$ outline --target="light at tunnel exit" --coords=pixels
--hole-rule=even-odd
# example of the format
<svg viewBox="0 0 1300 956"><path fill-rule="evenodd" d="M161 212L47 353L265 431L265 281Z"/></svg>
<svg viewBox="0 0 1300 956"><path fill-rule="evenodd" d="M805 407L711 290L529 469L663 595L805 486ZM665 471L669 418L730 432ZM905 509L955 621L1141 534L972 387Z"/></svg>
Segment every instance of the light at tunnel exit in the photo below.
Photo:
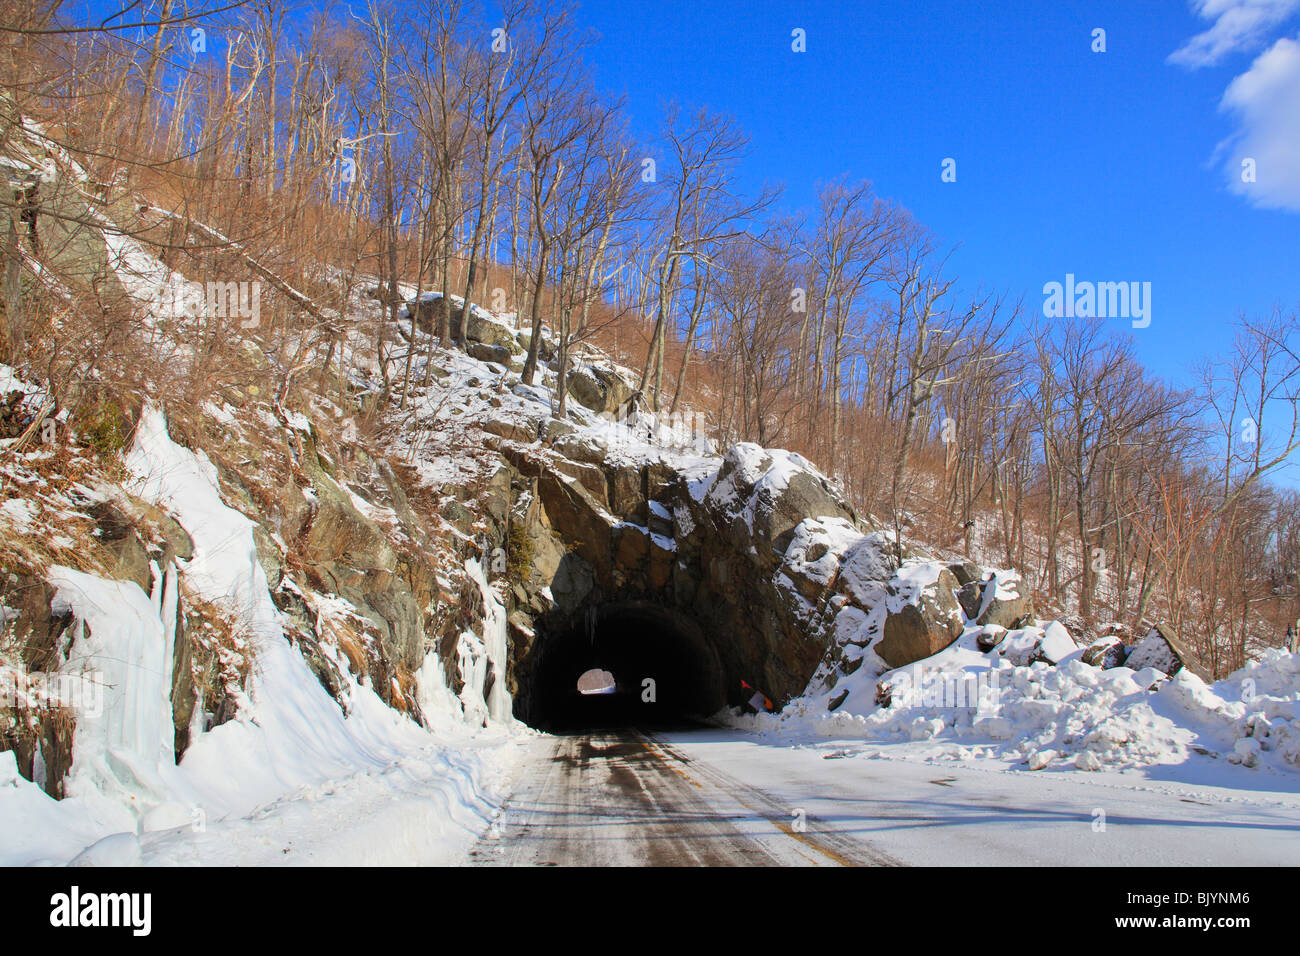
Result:
<svg viewBox="0 0 1300 956"><path fill-rule="evenodd" d="M577 688L580 694L586 696L614 694L617 690L616 680L610 672L598 668L594 668L582 673L577 682Z"/></svg>

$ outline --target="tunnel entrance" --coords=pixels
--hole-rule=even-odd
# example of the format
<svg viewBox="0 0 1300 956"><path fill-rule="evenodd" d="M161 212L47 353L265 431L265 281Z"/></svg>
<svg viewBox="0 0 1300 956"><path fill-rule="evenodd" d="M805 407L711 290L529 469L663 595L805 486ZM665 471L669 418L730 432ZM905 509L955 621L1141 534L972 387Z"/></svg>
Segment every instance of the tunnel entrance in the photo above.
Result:
<svg viewBox="0 0 1300 956"><path fill-rule="evenodd" d="M520 691L516 698L516 716L534 728L557 734L630 726L649 727L678 726L713 715L726 704L723 673L717 653L697 623L687 615L647 602L625 602L594 607L557 620L538 622L536 639L521 672ZM605 671L613 677L613 691L591 693L593 671Z"/></svg>

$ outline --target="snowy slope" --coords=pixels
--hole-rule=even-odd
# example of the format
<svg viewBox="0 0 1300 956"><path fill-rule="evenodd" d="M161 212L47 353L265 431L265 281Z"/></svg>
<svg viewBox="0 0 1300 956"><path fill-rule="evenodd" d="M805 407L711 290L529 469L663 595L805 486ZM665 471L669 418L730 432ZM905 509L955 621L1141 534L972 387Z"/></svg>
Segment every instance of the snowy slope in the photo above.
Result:
<svg viewBox="0 0 1300 956"><path fill-rule="evenodd" d="M73 611L81 628L64 668L69 674L93 674L107 690L95 710L81 709L66 799L57 803L16 773L12 753L0 754L0 863L65 862L79 857L96 862L248 862L296 852L295 862L429 863L451 859L491 820L494 783L518 733L503 686L493 689L487 731L473 731L452 708L436 659L421 671L421 696L438 720L435 734L386 706L370 688L354 681L347 691L352 705L346 716L286 639L254 546L251 521L222 503L211 463L169 440L161 413L148 408L126 459L131 491L173 513L194 541L194 557L162 575L160 593L147 595L133 582L110 581L70 569L54 568L48 578L57 589L56 608ZM253 677L236 719L196 736L179 767L172 757L171 665L178 585L232 614L254 660ZM504 613L492 611L487 653L502 660Z"/></svg>

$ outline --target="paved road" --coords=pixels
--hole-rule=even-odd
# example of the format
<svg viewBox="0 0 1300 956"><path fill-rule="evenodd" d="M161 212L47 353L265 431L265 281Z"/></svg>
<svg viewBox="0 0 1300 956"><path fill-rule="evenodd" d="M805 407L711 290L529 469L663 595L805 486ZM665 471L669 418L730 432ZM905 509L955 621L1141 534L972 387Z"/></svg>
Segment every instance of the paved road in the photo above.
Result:
<svg viewBox="0 0 1300 956"><path fill-rule="evenodd" d="M721 728L649 734L634 731L534 739L502 816L470 854L473 865L1108 865L1300 865L1300 796L1295 778L1242 772L1237 789L1173 779L1158 766L1146 774L1029 772L992 766L966 767L887 757L863 742L789 744Z"/></svg>
<svg viewBox="0 0 1300 956"><path fill-rule="evenodd" d="M474 865L687 865L730 866L888 865L897 862L859 842L844 838L728 774L687 757L673 746L635 730L538 739L536 751L522 769L520 785L508 802L505 813L470 854Z"/></svg>

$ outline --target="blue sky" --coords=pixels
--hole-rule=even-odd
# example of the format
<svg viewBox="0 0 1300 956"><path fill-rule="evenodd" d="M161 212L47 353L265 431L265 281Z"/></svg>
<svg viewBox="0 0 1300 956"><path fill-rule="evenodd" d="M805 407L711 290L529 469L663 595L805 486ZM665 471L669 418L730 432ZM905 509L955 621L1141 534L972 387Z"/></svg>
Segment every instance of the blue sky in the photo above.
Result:
<svg viewBox="0 0 1300 956"><path fill-rule="evenodd" d="M1219 110L1226 87L1277 39L1300 34L1292 0L1277 0L1281 21L1198 68L1167 62L1168 56L1216 24L1180 0L979 3L942 0L782 3L775 0L720 0L692 4L655 0L585 0L578 16L602 35L590 53L600 87L625 95L638 132L653 133L664 100L708 106L734 115L753 141L742 179L752 191L765 179L783 182L787 209L811 209L817 182L844 174L873 180L878 192L907 206L949 246L961 245L950 262L963 285L1024 294L1027 307L1041 309L1043 284L1074 273L1079 280L1152 282L1152 323L1133 334L1140 357L1157 375L1188 385L1190 364L1227 346L1234 315L1300 305L1300 211L1260 208L1232 190L1217 145L1235 132L1233 115ZM1269 155L1271 170L1289 158L1293 178L1300 169L1300 142L1286 140ZM957 160L957 181L941 182L941 162L948 156ZM807 53L791 51L791 30L806 30ZM1092 29L1106 29L1106 53L1092 53ZM1290 106L1300 113L1300 88Z"/></svg>
<svg viewBox="0 0 1300 956"><path fill-rule="evenodd" d="M785 211L811 210L818 182L844 175L873 180L878 193L904 204L954 252L948 266L964 289L1004 292L1041 312L1045 282L1078 281L1151 283L1151 323L1134 331L1126 318L1110 320L1117 330L1131 331L1139 357L1153 372L1180 387L1193 385L1192 365L1229 347L1236 315L1300 308L1300 0L817 0L579 0L578 20L600 36L587 53L600 89L624 95L636 134L652 139L667 101L709 106L732 115L753 140L740 185L752 194L766 181L783 183ZM81 20L116 5L102 0L70 0L64 14ZM1240 157L1257 159L1257 182L1241 184ZM299 16L317 4L345 11L350 0L301 0ZM941 181L943 159L956 160L957 181ZM793 29L806 31L806 53L791 50ZM1106 52L1092 51L1096 28L1105 29Z"/></svg>
<svg viewBox="0 0 1300 956"><path fill-rule="evenodd" d="M1300 13L1300 0L794 0L579 0L578 21L600 34L588 55L601 89L624 95L638 135L653 137L666 101L709 106L734 116L753 141L741 184L752 193L767 179L785 185L784 209L812 209L817 183L843 174L872 180L880 194L904 204L954 252L949 268L963 286L1024 296L1027 308L1041 310L1044 284L1073 273L1078 280L1151 282L1152 324L1132 334L1145 365L1175 384L1190 385L1192 363L1227 348L1234 316L1300 307ZM1219 144L1242 131L1242 114L1220 108L1230 84L1247 72L1258 80L1257 56L1288 43L1289 59L1274 64L1270 89L1238 96L1256 134L1247 149L1261 152L1255 194L1241 195L1229 189L1241 150L1218 153ZM64 10L76 19L116 5L99 0L72 0ZM941 182L942 160L956 159L957 182ZM806 53L792 52L791 30L806 32ZM1092 52L1094 28L1106 30L1106 52ZM1251 198L1281 201L1290 208L1262 208Z"/></svg>

